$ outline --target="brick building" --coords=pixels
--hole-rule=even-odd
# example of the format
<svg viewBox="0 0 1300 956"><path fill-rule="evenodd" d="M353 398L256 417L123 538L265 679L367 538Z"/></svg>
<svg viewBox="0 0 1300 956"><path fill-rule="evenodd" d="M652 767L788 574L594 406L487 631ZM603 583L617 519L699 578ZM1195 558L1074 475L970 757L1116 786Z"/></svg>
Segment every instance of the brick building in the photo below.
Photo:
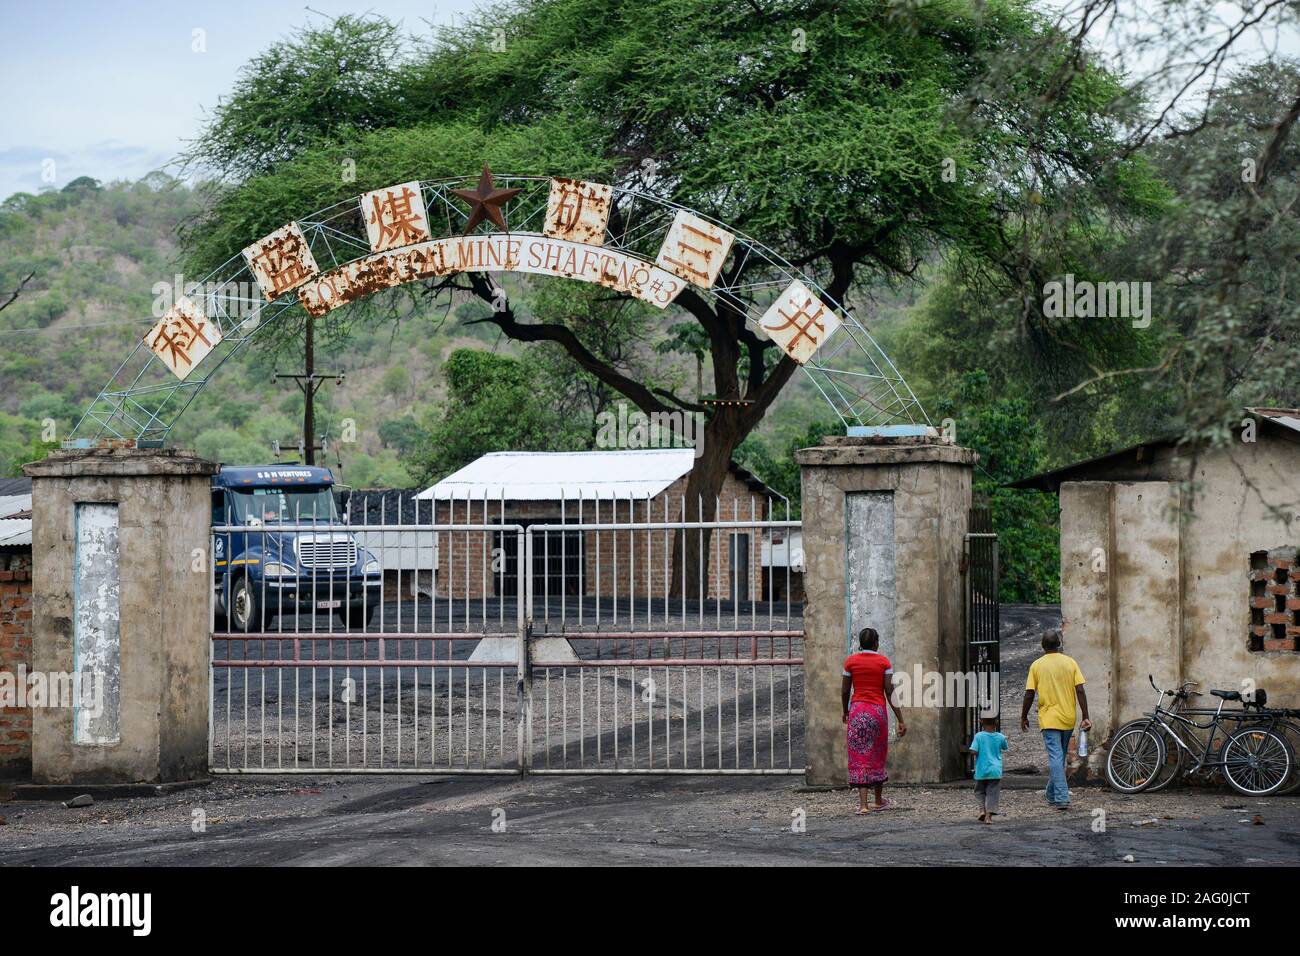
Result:
<svg viewBox="0 0 1300 956"><path fill-rule="evenodd" d="M1014 487L1059 493L1061 511L1061 598L1066 652L1077 659L1088 680L1091 716L1100 738L1149 709L1155 699L1147 675L1166 688L1197 680L1199 691L1266 689L1270 701L1281 706L1300 707L1300 529L1294 520L1300 510L1300 409L1248 408L1234 439L1218 447L1179 442L1176 438L1156 440L1020 481Z"/></svg>
<svg viewBox="0 0 1300 956"><path fill-rule="evenodd" d="M31 670L32 606L32 556L30 479L6 479L0 483L0 682L0 692L7 694L16 689L18 681ZM30 707L0 706L0 776L25 775L31 769L31 745L32 713Z"/></svg>
<svg viewBox="0 0 1300 956"><path fill-rule="evenodd" d="M487 454L417 495L420 503L431 502L436 523L487 525L489 529L438 534L435 593L440 597L475 597L517 594L519 561L518 534L491 531L489 526L505 524L590 525L698 521L699 501L685 501L685 487L696 458L690 448L547 453L505 452ZM677 534L684 534L686 548L707 550L707 597L726 600L762 600L765 593L762 528L713 529L705 542L698 533L669 530L560 530L534 535L533 593L608 598L661 598L672 590ZM733 463L716 502L716 521L758 521L785 517L783 501L755 476Z"/></svg>

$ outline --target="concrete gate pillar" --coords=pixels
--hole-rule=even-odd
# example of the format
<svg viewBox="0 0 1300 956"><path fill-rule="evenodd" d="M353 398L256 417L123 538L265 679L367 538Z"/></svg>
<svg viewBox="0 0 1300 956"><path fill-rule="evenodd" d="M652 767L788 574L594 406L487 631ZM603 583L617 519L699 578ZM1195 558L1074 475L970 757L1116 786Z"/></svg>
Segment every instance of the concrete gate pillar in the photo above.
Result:
<svg viewBox="0 0 1300 956"><path fill-rule="evenodd" d="M45 674L52 683L74 676L80 680L80 696L33 708L33 781L37 784L115 784L176 782L206 776L208 719L210 478L217 464L174 449L97 448L56 451L23 469L33 480L33 672Z"/></svg>
<svg viewBox="0 0 1300 956"><path fill-rule="evenodd" d="M937 437L871 438L829 436L818 446L801 450L803 546L805 561L805 728L809 785L846 785L846 747L840 697L842 665L862 627L873 626L881 635L880 650L894 663L896 687L907 684L912 706L902 707L909 733L899 740L891 729L889 779L901 782L936 782L960 777L963 773L964 709L925 705L916 680L926 672L955 673L965 670L963 548L971 501L971 476L978 454Z"/></svg>

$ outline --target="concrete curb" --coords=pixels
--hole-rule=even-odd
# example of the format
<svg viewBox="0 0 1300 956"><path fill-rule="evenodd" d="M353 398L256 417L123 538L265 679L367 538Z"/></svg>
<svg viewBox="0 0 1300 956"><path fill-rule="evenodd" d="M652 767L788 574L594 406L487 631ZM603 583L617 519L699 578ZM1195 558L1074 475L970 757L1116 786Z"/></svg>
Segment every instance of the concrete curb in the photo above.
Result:
<svg viewBox="0 0 1300 956"><path fill-rule="evenodd" d="M973 789L974 779L961 779L950 781L927 783L907 783L890 781L885 786L890 789L921 790L952 790ZM1045 790L1048 780L1047 775L1009 774L1003 776L1001 790ZM804 785L795 788L797 792L828 792L851 789L847 786L810 786ZM1072 781L1068 782L1071 790L1106 789L1105 784L1099 781L1093 782Z"/></svg>
<svg viewBox="0 0 1300 956"><path fill-rule="evenodd" d="M87 793L96 801L161 796L181 791L208 786L212 782L209 778L158 784L45 785L25 783L15 785L9 790L8 799L34 801L65 801Z"/></svg>

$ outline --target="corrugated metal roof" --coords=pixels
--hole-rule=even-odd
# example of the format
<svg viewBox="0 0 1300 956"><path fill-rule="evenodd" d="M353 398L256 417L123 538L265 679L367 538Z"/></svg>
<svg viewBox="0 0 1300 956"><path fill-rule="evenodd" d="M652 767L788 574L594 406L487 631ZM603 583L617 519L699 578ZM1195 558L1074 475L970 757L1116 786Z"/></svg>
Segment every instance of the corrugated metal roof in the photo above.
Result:
<svg viewBox="0 0 1300 956"><path fill-rule="evenodd" d="M23 512L30 512L32 507L32 497L29 493L0 496L0 519L12 517Z"/></svg>
<svg viewBox="0 0 1300 956"><path fill-rule="evenodd" d="M0 497L17 495L30 494L32 486L32 479L27 477L19 477L15 478L0 478Z"/></svg>
<svg viewBox="0 0 1300 956"><path fill-rule="evenodd" d="M1004 487L1018 489L1057 492L1062 482L1077 480L1122 481L1165 480L1163 476L1166 466L1155 467L1156 457L1169 449L1178 449L1185 441L1176 435L1169 435L1008 483ZM1300 434L1300 409L1244 406L1244 410L1258 418ZM1196 443L1189 443L1188 448L1198 447Z"/></svg>
<svg viewBox="0 0 1300 956"><path fill-rule="evenodd" d="M31 518L25 519L0 519L0 548L9 547L30 547L32 543L32 523Z"/></svg>
<svg viewBox="0 0 1300 956"><path fill-rule="evenodd" d="M1300 432L1300 409L1284 408L1252 407L1247 407L1247 411L1259 417L1267 418L1294 431Z"/></svg>
<svg viewBox="0 0 1300 956"><path fill-rule="evenodd" d="M662 492L677 479L690 472L696 460L694 449L617 450L578 452L498 452L485 455L420 493L420 499L489 499L523 500L594 499L624 499L652 497Z"/></svg>

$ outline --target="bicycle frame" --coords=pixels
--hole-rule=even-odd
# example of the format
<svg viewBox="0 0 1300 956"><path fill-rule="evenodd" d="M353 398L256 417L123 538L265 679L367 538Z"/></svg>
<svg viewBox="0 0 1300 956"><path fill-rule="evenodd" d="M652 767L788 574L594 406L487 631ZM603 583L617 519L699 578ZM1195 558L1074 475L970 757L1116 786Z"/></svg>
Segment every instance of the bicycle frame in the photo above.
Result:
<svg viewBox="0 0 1300 956"><path fill-rule="evenodd" d="M1280 726L1288 722L1291 712L1286 710L1279 712L1267 708L1254 711L1243 709L1224 712L1225 701L1221 698L1216 709L1179 707L1177 702L1172 710L1163 707L1163 698L1167 692L1162 691L1155 710L1149 717L1163 728L1173 740L1193 761L1193 765L1182 772L1184 776L1208 769L1223 769L1227 760L1214 760L1214 741L1221 731L1225 739L1231 735L1220 726L1227 720L1239 725L1246 724L1259 725L1262 729L1278 733ZM1192 737L1199 746L1199 755L1184 739L1184 732ZM1210 732L1201 745L1201 739L1189 729ZM1194 716L1208 716L1212 719L1203 725L1195 721ZM1187 700L1183 697L1176 700Z"/></svg>
<svg viewBox="0 0 1300 956"><path fill-rule="evenodd" d="M1188 716L1186 710L1168 710L1159 704L1150 717L1165 730L1177 746L1181 749L1194 761L1194 765L1184 771L1184 775L1194 773L1206 768L1223 768L1225 761L1212 761L1213 744L1221 729L1220 723L1223 704L1222 700L1207 724L1200 724ZM1199 754L1187 743L1183 736L1184 731L1200 744L1200 738L1189 729L1184 728L1194 728L1199 731L1209 731Z"/></svg>
<svg viewBox="0 0 1300 956"><path fill-rule="evenodd" d="M1163 690L1149 679L1158 696L1154 710L1120 728L1109 746L1135 733L1153 739L1156 761L1151 763L1152 746L1125 744L1118 751L1112 748L1107 758L1107 774L1113 787L1123 792L1161 789L1176 779L1187 778L1199 772L1221 772L1235 790L1244 794L1288 793L1300 786L1296 773L1296 747L1286 736L1300 736L1300 723L1292 719L1300 711L1265 707L1262 692L1259 701L1245 700L1241 709L1224 710L1229 698L1241 700L1241 695L1223 691L1214 693L1219 700L1215 709L1188 707L1196 681L1186 681L1177 690ZM1111 766L1116 754L1121 754L1119 765Z"/></svg>

